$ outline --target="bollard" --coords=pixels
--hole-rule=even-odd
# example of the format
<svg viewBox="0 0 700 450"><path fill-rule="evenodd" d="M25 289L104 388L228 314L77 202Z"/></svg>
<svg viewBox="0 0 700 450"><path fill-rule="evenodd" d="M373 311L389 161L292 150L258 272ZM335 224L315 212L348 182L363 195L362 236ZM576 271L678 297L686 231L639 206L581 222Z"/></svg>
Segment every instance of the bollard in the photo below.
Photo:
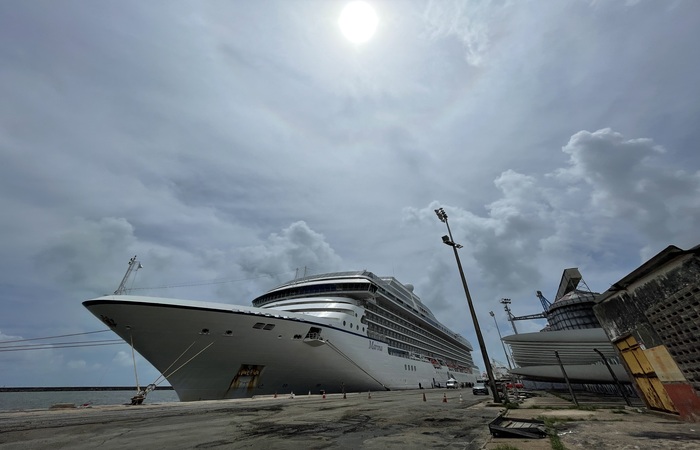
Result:
<svg viewBox="0 0 700 450"><path fill-rule="evenodd" d="M425 403L426 400L426 396L424 392L422 395L422 399Z"/></svg>
<svg viewBox="0 0 700 450"><path fill-rule="evenodd" d="M295 396L293 392L293 390L290 395L290 398L293 399L295 398Z"/></svg>
<svg viewBox="0 0 700 450"><path fill-rule="evenodd" d="M371 399L371 391L368 391L368 399Z"/></svg>
<svg viewBox="0 0 700 450"><path fill-rule="evenodd" d="M460 393L459 398L459 402L462 403L463 401L462 395Z"/></svg>
<svg viewBox="0 0 700 450"><path fill-rule="evenodd" d="M275 391L274 396L273 398L277 398L277 391L276 393Z"/></svg>
<svg viewBox="0 0 700 450"><path fill-rule="evenodd" d="M447 399L446 394L444 394L442 402L445 403L447 403Z"/></svg>

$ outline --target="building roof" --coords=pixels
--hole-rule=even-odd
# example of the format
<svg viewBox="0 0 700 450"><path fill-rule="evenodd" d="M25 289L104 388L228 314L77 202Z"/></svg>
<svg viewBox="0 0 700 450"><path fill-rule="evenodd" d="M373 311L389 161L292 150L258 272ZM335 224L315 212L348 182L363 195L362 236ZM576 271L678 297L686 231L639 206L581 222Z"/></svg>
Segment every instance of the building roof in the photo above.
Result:
<svg viewBox="0 0 700 450"><path fill-rule="evenodd" d="M596 299L597 303L605 301L620 291L626 290L629 286L657 270L661 267L677 258L690 254L696 254L700 253L700 245L694 247L688 250L684 250L673 245L670 245L633 271L614 284L605 292Z"/></svg>

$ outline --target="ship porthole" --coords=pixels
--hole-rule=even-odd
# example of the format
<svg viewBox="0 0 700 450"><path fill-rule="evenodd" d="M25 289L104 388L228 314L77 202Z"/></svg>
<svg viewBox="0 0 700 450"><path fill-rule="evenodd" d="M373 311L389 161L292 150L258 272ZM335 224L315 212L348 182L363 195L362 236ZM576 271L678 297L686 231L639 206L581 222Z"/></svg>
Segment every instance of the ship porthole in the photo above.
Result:
<svg viewBox="0 0 700 450"><path fill-rule="evenodd" d="M278 335L278 339L281 339L282 337L282 335Z"/></svg>
<svg viewBox="0 0 700 450"><path fill-rule="evenodd" d="M346 321L343 321L343 325L346 326Z"/></svg>

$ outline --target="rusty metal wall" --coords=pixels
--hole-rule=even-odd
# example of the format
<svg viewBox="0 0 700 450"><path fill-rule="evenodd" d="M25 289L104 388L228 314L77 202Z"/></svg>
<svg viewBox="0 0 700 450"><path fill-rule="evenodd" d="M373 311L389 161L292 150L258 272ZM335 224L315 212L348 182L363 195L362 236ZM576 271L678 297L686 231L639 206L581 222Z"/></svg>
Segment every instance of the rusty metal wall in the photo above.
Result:
<svg viewBox="0 0 700 450"><path fill-rule="evenodd" d="M670 413L678 413L673 402L667 393L647 357L644 350L634 337L630 336L625 339L616 342L615 344L624 360L633 377L643 399L649 408Z"/></svg>

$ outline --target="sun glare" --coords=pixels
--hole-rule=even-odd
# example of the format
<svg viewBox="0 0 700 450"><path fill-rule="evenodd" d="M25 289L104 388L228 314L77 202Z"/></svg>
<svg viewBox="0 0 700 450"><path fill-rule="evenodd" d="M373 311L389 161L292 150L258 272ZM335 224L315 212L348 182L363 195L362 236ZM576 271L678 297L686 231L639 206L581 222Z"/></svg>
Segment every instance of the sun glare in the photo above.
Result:
<svg viewBox="0 0 700 450"><path fill-rule="evenodd" d="M378 23L378 18L372 6L363 1L352 1L346 5L342 11L338 21L341 31L348 40L356 44L364 43L372 37L376 30Z"/></svg>

